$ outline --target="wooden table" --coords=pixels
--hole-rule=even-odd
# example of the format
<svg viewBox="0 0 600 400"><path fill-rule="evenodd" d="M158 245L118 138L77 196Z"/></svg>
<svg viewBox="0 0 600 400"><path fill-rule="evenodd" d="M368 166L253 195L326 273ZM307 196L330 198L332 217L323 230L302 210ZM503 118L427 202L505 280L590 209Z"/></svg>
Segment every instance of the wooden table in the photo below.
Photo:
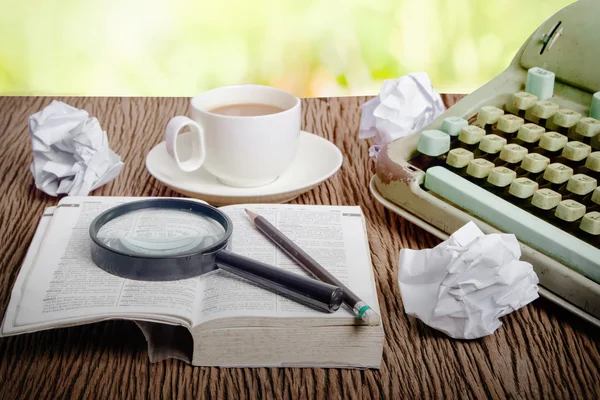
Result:
<svg viewBox="0 0 600 400"><path fill-rule="evenodd" d="M600 331L542 298L503 319L503 326L493 335L480 340L460 341L451 339L404 314L397 282L398 254L402 247L418 248L433 247L439 240L385 209L374 200L367 187L374 167L368 157L368 149L372 142L358 139L359 107L368 97L347 98L309 99L303 101L303 129L320 135L335 143L344 152L344 164L337 174L314 190L296 199L294 203L360 205L365 212L386 339L381 369L364 371L325 369L226 369L193 367L174 360L152 364L148 360L145 339L132 321L114 321L0 339L0 398L80 398L162 397L271 398L420 398L443 397L596 398L600 397ZM58 201L36 189L29 168L32 158L27 118L51 102L51 98L0 98L0 130L2 137L0 152L1 234L0 301L3 315L20 266L44 207L53 205ZM125 167L116 179L90 195L146 196L178 196L150 176L144 166L144 159L149 150L163 139L163 131L170 117L188 112L188 98L61 98L67 103L86 110L98 119L108 134L111 147L124 159ZM444 96L448 106L460 96Z"/></svg>

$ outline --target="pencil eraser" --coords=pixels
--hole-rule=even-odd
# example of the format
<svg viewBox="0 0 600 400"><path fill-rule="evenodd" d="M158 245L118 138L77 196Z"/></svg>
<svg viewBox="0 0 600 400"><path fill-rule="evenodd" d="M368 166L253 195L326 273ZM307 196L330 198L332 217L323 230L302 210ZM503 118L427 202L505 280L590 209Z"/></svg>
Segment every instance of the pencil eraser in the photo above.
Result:
<svg viewBox="0 0 600 400"><path fill-rule="evenodd" d="M370 326L376 326L380 324L380 318L378 314L371 310L367 310L364 314L363 316L363 320Z"/></svg>

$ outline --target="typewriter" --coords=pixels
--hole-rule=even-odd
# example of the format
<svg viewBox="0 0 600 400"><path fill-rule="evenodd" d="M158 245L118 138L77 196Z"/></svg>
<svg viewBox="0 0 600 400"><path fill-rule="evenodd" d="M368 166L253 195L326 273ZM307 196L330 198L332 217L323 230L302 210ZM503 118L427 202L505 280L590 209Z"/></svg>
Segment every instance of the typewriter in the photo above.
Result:
<svg viewBox="0 0 600 400"><path fill-rule="evenodd" d="M485 233L513 233L520 242L523 260L532 264L540 280L540 294L594 324L600 327L600 158L600 0L580 0L563 9L544 22L527 40L504 72L454 105L421 131L383 146L377 157L375 174L370 183L371 192L381 204L444 240L467 222L472 221Z"/></svg>

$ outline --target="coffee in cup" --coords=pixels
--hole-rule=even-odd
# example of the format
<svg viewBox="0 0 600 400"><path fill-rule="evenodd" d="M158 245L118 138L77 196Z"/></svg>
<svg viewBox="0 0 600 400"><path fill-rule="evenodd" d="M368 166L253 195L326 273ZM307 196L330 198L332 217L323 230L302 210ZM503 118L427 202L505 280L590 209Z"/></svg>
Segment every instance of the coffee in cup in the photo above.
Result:
<svg viewBox="0 0 600 400"><path fill-rule="evenodd" d="M181 170L191 172L203 167L223 183L230 186L241 187L257 187L272 183L284 172L294 159L301 126L301 104L300 99L282 90L262 85L236 85L213 89L191 99L191 118L180 116L172 118L166 129L166 150ZM181 133L187 127L189 132Z"/></svg>
<svg viewBox="0 0 600 400"><path fill-rule="evenodd" d="M222 106L209 110L210 113L232 116L255 116L275 114L286 110L280 107L262 103L241 103L239 104L233 104Z"/></svg>

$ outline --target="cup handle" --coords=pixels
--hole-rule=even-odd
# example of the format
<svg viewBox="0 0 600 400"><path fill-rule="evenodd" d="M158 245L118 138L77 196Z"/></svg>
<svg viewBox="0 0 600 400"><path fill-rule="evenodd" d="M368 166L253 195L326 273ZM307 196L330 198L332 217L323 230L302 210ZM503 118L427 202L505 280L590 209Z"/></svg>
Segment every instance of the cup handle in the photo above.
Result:
<svg viewBox="0 0 600 400"><path fill-rule="evenodd" d="M194 171L200 168L204 162L206 154L205 147L205 143L203 131L199 124L187 117L183 116L176 116L170 120L166 128L166 148L168 153L174 160L180 169L186 172ZM181 161L177 153L177 148L176 144L178 135L184 127L189 127L192 135L192 153L189 160Z"/></svg>

